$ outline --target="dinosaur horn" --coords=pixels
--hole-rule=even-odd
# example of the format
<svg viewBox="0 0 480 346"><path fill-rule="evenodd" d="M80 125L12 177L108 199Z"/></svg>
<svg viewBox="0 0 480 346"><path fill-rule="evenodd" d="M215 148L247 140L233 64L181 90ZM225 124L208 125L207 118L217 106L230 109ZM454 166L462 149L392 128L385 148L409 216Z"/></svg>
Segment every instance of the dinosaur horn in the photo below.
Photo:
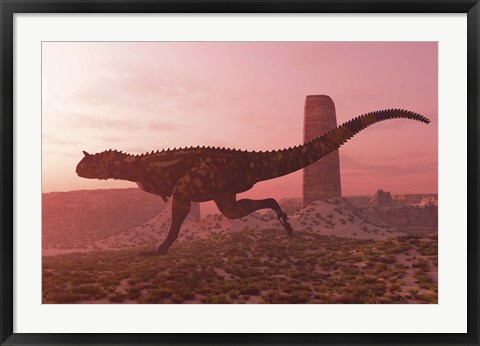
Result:
<svg viewBox="0 0 480 346"><path fill-rule="evenodd" d="M87 153L89 152L83 151L82 151L85 157L91 156L91 154Z"/></svg>

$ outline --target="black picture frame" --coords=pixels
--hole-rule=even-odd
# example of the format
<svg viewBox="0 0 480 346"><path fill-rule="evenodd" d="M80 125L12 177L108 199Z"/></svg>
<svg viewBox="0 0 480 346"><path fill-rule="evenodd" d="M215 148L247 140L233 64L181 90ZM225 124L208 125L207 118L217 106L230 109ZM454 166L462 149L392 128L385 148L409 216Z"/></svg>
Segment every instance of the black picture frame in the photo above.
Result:
<svg viewBox="0 0 480 346"><path fill-rule="evenodd" d="M1 239L1 307L0 340L2 345L116 345L223 344L240 345L287 344L291 345L310 344L359 344L460 345L479 345L479 258L478 215L480 211L478 203L479 189L478 177L479 115L480 82L479 55L480 46L479 35L480 4L478 0L300 0L250 0L244 1L208 0L115 0L84 1L48 0L0 0L1 24L1 133L0 182L1 197L0 219L2 223ZM13 28L13 18L16 13L343 13L467 13L468 71L468 128L467 132L468 152L468 306L467 314L468 332L464 334L408 334L221 334L91 334L13 333L13 229L13 203L14 199L13 188L14 175L13 168L14 153L13 138L14 111L13 106Z"/></svg>

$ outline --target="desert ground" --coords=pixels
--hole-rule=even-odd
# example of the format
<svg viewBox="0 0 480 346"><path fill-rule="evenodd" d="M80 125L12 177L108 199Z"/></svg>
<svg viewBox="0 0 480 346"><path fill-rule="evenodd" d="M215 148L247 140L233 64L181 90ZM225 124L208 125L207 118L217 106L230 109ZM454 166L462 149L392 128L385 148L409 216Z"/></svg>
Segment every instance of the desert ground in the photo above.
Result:
<svg viewBox="0 0 480 346"><path fill-rule="evenodd" d="M254 213L244 218L231 220L219 214L208 214L199 221L185 220L179 239L166 255L149 257L140 254L153 250L166 236L170 221L169 207L155 197L148 199L148 195L136 189L76 191L59 195L45 194L43 200L44 215L43 228L43 303L117 304L140 303L328 303L385 303L390 304L415 303L438 303L437 205L436 195L392 195L381 190L370 196L350 196L314 202L303 208L299 197L280 200L296 235L289 238L272 212Z"/></svg>

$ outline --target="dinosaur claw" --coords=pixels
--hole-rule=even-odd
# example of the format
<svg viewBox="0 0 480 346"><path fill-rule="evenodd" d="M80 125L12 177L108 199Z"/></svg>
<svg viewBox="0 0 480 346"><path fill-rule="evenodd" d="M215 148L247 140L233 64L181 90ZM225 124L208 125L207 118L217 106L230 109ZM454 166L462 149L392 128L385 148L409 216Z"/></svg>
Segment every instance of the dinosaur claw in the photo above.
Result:
<svg viewBox="0 0 480 346"><path fill-rule="evenodd" d="M287 220L287 214L283 213L278 213L277 216L279 221L286 231L289 236L294 236L292 227L291 226Z"/></svg>
<svg viewBox="0 0 480 346"><path fill-rule="evenodd" d="M293 230L291 226L287 221L286 224L284 226L287 232L288 236L294 236L295 234L294 235Z"/></svg>
<svg viewBox="0 0 480 346"><path fill-rule="evenodd" d="M169 249L161 246L159 246L154 253L154 255L165 255L167 252L168 250Z"/></svg>

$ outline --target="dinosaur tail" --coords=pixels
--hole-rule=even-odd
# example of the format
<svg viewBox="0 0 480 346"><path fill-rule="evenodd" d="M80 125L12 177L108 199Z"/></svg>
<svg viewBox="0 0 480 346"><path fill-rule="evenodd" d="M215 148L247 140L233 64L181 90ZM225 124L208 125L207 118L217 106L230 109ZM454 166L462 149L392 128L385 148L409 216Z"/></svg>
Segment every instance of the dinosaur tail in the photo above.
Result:
<svg viewBox="0 0 480 346"><path fill-rule="evenodd" d="M349 120L336 128L302 145L287 149L271 152L257 153L256 160L256 175L260 181L279 177L296 171L300 169L304 168L337 149L356 134L371 125L378 122L390 119L401 118L409 119L419 121L428 124L431 120L421 115L410 111L399 109L389 109L368 113Z"/></svg>

